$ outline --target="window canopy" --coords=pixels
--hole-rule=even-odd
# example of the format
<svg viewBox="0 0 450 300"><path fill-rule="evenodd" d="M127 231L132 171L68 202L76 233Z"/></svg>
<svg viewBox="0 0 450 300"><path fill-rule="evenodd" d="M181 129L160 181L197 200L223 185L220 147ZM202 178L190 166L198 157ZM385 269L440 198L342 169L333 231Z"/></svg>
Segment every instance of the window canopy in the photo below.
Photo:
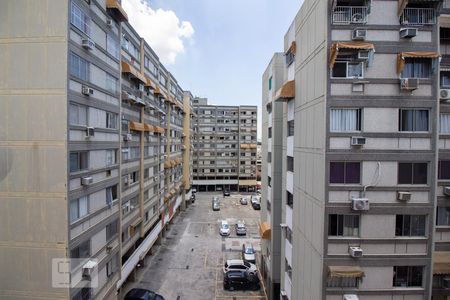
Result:
<svg viewBox="0 0 450 300"><path fill-rule="evenodd" d="M435 251L433 257L434 266L433 267L433 274L436 275L443 275L450 274L450 251Z"/></svg>
<svg viewBox="0 0 450 300"><path fill-rule="evenodd" d="M329 266L328 268L328 272L329 278L359 278L364 277L364 273L362 269L358 266Z"/></svg>
<svg viewBox="0 0 450 300"><path fill-rule="evenodd" d="M145 129L144 123L134 122L135 121L130 121L129 124L129 129L137 131L144 131Z"/></svg>
<svg viewBox="0 0 450 300"><path fill-rule="evenodd" d="M440 56L441 55L437 52L425 51L419 51L415 52L402 52L397 55L397 74L401 74L404 68L405 64L405 58L439 58Z"/></svg>
<svg viewBox="0 0 450 300"><path fill-rule="evenodd" d="M128 18L127 14L118 1L119 0L106 0L106 8L109 9L114 12L115 15L120 22L124 22L128 21Z"/></svg>
<svg viewBox="0 0 450 300"><path fill-rule="evenodd" d="M270 224L268 222L264 222L259 225L260 234L262 239L270 240L271 238L271 231Z"/></svg>
<svg viewBox="0 0 450 300"><path fill-rule="evenodd" d="M364 42L337 42L332 44L330 51L330 57L329 68L331 69L333 68L337 58L339 50L343 49L366 50L374 52L375 51L375 47L372 43Z"/></svg>
<svg viewBox="0 0 450 300"><path fill-rule="evenodd" d="M127 73L131 75L136 79L137 79L143 83L145 84L147 81L146 77L127 62L126 61L122 61L121 64L122 69L122 73Z"/></svg>
<svg viewBox="0 0 450 300"><path fill-rule="evenodd" d="M275 100L279 100L290 99L295 98L295 80L291 80L284 83L282 87L276 92Z"/></svg>

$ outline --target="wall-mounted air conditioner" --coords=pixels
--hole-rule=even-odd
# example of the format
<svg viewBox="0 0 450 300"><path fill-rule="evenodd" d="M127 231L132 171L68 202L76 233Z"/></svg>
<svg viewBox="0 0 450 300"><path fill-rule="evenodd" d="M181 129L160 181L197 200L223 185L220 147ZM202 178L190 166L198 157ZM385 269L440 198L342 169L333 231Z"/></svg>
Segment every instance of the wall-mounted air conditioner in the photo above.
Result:
<svg viewBox="0 0 450 300"><path fill-rule="evenodd" d="M411 197L411 193L410 192L406 192L398 191L397 194L397 200L400 201L410 201Z"/></svg>
<svg viewBox="0 0 450 300"><path fill-rule="evenodd" d="M354 29L352 32L352 40L364 40L366 39L366 35L367 31L364 29Z"/></svg>
<svg viewBox="0 0 450 300"><path fill-rule="evenodd" d="M447 186L443 188L443 194L446 196L450 196L450 187L447 187Z"/></svg>
<svg viewBox="0 0 450 300"><path fill-rule="evenodd" d="M344 294L343 296L343 300L359 300L358 296L354 294Z"/></svg>
<svg viewBox="0 0 450 300"><path fill-rule="evenodd" d="M363 250L359 247L354 246L350 246L348 250L349 254L351 257L358 258L363 256Z"/></svg>
<svg viewBox="0 0 450 300"><path fill-rule="evenodd" d="M369 210L370 207L369 200L368 198L352 198L351 203L352 201L352 210L359 211L365 211Z"/></svg>
<svg viewBox="0 0 450 300"><path fill-rule="evenodd" d="M351 146L361 146L365 145L366 141L366 138L362 137L351 137Z"/></svg>
<svg viewBox="0 0 450 300"><path fill-rule="evenodd" d="M409 90L411 91L417 89L419 86L419 79L415 78L401 78L400 81L400 89L403 90Z"/></svg>
<svg viewBox="0 0 450 300"><path fill-rule="evenodd" d="M111 19L107 19L106 22L106 24L108 27L112 27L113 25L113 20Z"/></svg>
<svg viewBox="0 0 450 300"><path fill-rule="evenodd" d="M86 177L81 178L81 185L87 186L93 183L93 178L90 176Z"/></svg>
<svg viewBox="0 0 450 300"><path fill-rule="evenodd" d="M94 136L95 132L95 131L94 127L87 127L86 130L86 138L89 138Z"/></svg>
<svg viewBox="0 0 450 300"><path fill-rule="evenodd" d="M82 39L82 47L88 50L93 50L95 47L95 42L92 40L88 38L86 39Z"/></svg>
<svg viewBox="0 0 450 300"><path fill-rule="evenodd" d="M94 94L94 90L91 88L86 86L82 86L82 94L88 96L92 95Z"/></svg>
<svg viewBox="0 0 450 300"><path fill-rule="evenodd" d="M440 89L440 100L449 100L450 98L450 89Z"/></svg>
<svg viewBox="0 0 450 300"><path fill-rule="evenodd" d="M363 60L368 60L369 58L369 51L365 50L362 50L358 52L358 59Z"/></svg>
<svg viewBox="0 0 450 300"><path fill-rule="evenodd" d="M446 277L442 278L442 288L446 289L450 289L450 277Z"/></svg>
<svg viewBox="0 0 450 300"><path fill-rule="evenodd" d="M417 28L401 28L400 31L400 38L412 38L416 36L417 34Z"/></svg>
<svg viewBox="0 0 450 300"><path fill-rule="evenodd" d="M131 141L132 139L132 134L130 133L128 133L123 136L124 141Z"/></svg>
<svg viewBox="0 0 450 300"><path fill-rule="evenodd" d="M83 265L82 270L82 278L85 280L91 280L91 277L96 266L97 266L97 262L92 260L89 260Z"/></svg>

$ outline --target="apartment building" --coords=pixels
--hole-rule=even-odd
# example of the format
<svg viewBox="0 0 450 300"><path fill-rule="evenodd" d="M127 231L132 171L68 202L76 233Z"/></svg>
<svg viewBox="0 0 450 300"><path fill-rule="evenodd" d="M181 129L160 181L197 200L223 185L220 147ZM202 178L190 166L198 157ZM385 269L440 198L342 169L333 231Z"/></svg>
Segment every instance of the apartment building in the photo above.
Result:
<svg viewBox="0 0 450 300"><path fill-rule="evenodd" d="M340 1L306 0L286 33L284 40L284 68L283 83L271 98L272 77L270 71L276 69L272 60L263 77L263 145L267 145L267 151L275 152L279 143L269 137L278 126L273 123L278 114L282 114L282 172L281 187L275 182L274 157L263 154L263 193L260 231L264 240L262 250L266 264L275 259L270 251L277 251L275 239L281 239L279 283L280 289L279 297L285 299L432 299L447 299L445 287L449 272L446 223L448 214L445 203L445 118L439 119L439 113L445 112L445 104L439 104L439 38L438 13L442 4L438 1ZM269 270L267 277L277 284L278 270ZM283 104L282 113L274 110L274 103ZM274 195L281 195L281 203L276 203ZM281 216L281 223L271 221Z"/></svg>
<svg viewBox="0 0 450 300"><path fill-rule="evenodd" d="M126 280L133 277L136 264L145 264L145 257L155 242L163 236L166 226L190 197L191 170L183 171L191 156L190 139L182 141L191 130L192 95L182 90L174 77L165 69L152 49L127 22L129 18L118 0L57 0L51 1L3 1L0 6L3 15L0 22L1 57L4 67L0 73L1 82L0 93L0 166L0 218L3 222L0 237L0 268L5 275L0 286L0 299L117 299L118 291ZM56 273L70 274L71 286L61 286ZM70 263L53 265L53 259L71 259Z"/></svg>
<svg viewBox="0 0 450 300"><path fill-rule="evenodd" d="M197 131L194 138L193 185L200 191L218 191L225 189L232 191L254 191L256 184L256 159L257 137L257 106L223 106L209 105L206 98L194 98L195 127Z"/></svg>

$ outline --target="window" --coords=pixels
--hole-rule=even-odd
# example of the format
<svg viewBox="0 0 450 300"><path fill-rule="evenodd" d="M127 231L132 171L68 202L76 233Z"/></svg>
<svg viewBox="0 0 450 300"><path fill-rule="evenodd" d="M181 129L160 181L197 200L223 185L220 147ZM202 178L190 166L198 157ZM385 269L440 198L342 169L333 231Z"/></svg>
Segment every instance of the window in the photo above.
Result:
<svg viewBox="0 0 450 300"><path fill-rule="evenodd" d="M405 65L401 75L401 78L430 78L432 73L432 68L431 64L432 60L429 58L405 58Z"/></svg>
<svg viewBox="0 0 450 300"><path fill-rule="evenodd" d="M292 280L292 267L291 267L285 257L285 271L288 275L291 280Z"/></svg>
<svg viewBox="0 0 450 300"><path fill-rule="evenodd" d="M160 78L159 80L162 86L166 87L167 83L167 79L164 75L160 74Z"/></svg>
<svg viewBox="0 0 450 300"><path fill-rule="evenodd" d="M119 221L117 218L116 220L112 222L107 225L106 226L106 242L109 242L118 232L119 225Z"/></svg>
<svg viewBox="0 0 450 300"><path fill-rule="evenodd" d="M106 112L106 128L115 129L117 129L117 114L109 112Z"/></svg>
<svg viewBox="0 0 450 300"><path fill-rule="evenodd" d="M71 75L77 78L85 81L89 81L89 63L84 59L77 55L72 52L70 54L70 63L69 67Z"/></svg>
<svg viewBox="0 0 450 300"><path fill-rule="evenodd" d="M71 250L70 258L89 258L90 256L90 240L87 240L79 245L75 248Z"/></svg>
<svg viewBox="0 0 450 300"><path fill-rule="evenodd" d="M331 109L330 114L330 131L335 132L357 131L361 131L361 109Z"/></svg>
<svg viewBox="0 0 450 300"><path fill-rule="evenodd" d="M329 278L327 282L327 287L330 288L358 288L360 278L356 277L332 277L334 278Z"/></svg>
<svg viewBox="0 0 450 300"><path fill-rule="evenodd" d="M266 106L267 113L270 114L272 113L272 104L270 103L269 102Z"/></svg>
<svg viewBox="0 0 450 300"><path fill-rule="evenodd" d="M73 25L84 33L89 36L90 34L90 18L76 5L72 1L71 8L71 24Z"/></svg>
<svg viewBox="0 0 450 300"><path fill-rule="evenodd" d="M87 150L82 152L71 152L70 155L70 172L75 172L88 169L88 154Z"/></svg>
<svg viewBox="0 0 450 300"><path fill-rule="evenodd" d="M293 203L294 199L293 198L293 194L292 194L288 191L287 190L286 195L287 195L286 200L287 203L286 204L291 208L293 208Z"/></svg>
<svg viewBox="0 0 450 300"><path fill-rule="evenodd" d="M428 170L427 171L428 163L398 163L398 184L427 184L427 180Z"/></svg>
<svg viewBox="0 0 450 300"><path fill-rule="evenodd" d="M108 187L106 190L106 203L109 207L110 206L113 204L113 201L118 199L117 190L117 185L113 185L115 186Z"/></svg>
<svg viewBox="0 0 450 300"><path fill-rule="evenodd" d="M441 113L440 116L440 133L443 134L449 134L450 132L450 114L445 113Z"/></svg>
<svg viewBox="0 0 450 300"><path fill-rule="evenodd" d="M428 131L429 125L429 120L428 122L429 114L429 110L422 110L408 109L410 110L403 109L399 109L399 131Z"/></svg>
<svg viewBox="0 0 450 300"><path fill-rule="evenodd" d="M450 72L448 71L441 71L440 74L440 80L441 88L449 88L450 86Z"/></svg>
<svg viewBox="0 0 450 300"><path fill-rule="evenodd" d="M329 179L330 183L352 184L356 184L360 183L360 162L330 162L330 177Z"/></svg>
<svg viewBox="0 0 450 300"><path fill-rule="evenodd" d="M287 122L287 136L290 137L288 136L293 136L294 134L294 120L291 120Z"/></svg>
<svg viewBox="0 0 450 300"><path fill-rule="evenodd" d="M268 138L272 138L272 127L269 127L268 130Z"/></svg>
<svg viewBox="0 0 450 300"><path fill-rule="evenodd" d="M286 228L285 226L285 236L288 241L292 244L292 234L293 234L291 229L287 226Z"/></svg>
<svg viewBox="0 0 450 300"><path fill-rule="evenodd" d="M268 186L271 187L271 178L272 177L268 176Z"/></svg>
<svg viewBox="0 0 450 300"><path fill-rule="evenodd" d="M363 62L341 61L336 61L333 68L332 73L332 77L335 78L363 78L363 72L364 64Z"/></svg>
<svg viewBox="0 0 450 300"><path fill-rule="evenodd" d="M423 268L422 266L393 266L393 287L422 287Z"/></svg>
<svg viewBox="0 0 450 300"><path fill-rule="evenodd" d="M92 289L90 288L82 288L80 291L75 294L72 298L72 300L91 300L92 298Z"/></svg>
<svg viewBox="0 0 450 300"><path fill-rule="evenodd" d="M116 94L118 85L118 80L113 76L107 73L106 74L106 82L105 87L106 85L106 90L114 94Z"/></svg>
<svg viewBox="0 0 450 300"><path fill-rule="evenodd" d="M144 58L144 65L152 74L156 76L157 74L158 69L157 68L151 59L149 59L146 55Z"/></svg>
<svg viewBox="0 0 450 300"><path fill-rule="evenodd" d="M450 226L450 207L437 207L437 211L436 224L438 226Z"/></svg>
<svg viewBox="0 0 450 300"><path fill-rule="evenodd" d="M272 154L273 153L269 152L267 154L267 162L270 163L271 163L272 159Z"/></svg>
<svg viewBox="0 0 450 300"><path fill-rule="evenodd" d="M114 37L109 34L107 34L107 39L106 44L107 52L112 56L117 59L119 59L119 42Z"/></svg>
<svg viewBox="0 0 450 300"><path fill-rule="evenodd" d="M287 156L287 171L294 172L294 158L290 156Z"/></svg>
<svg viewBox="0 0 450 300"><path fill-rule="evenodd" d="M118 266L118 262L117 255L114 255L111 260L107 262L106 267L106 271L107 277L111 277L117 270Z"/></svg>
<svg viewBox="0 0 450 300"><path fill-rule="evenodd" d="M89 211L88 202L88 198L89 197L86 196L76 199L70 201L70 221L71 223L87 215L88 215Z"/></svg>
<svg viewBox="0 0 450 300"><path fill-rule="evenodd" d="M289 52L285 54L285 58L286 66L290 66L294 61L295 57L295 54L291 51L289 51Z"/></svg>
<svg viewBox="0 0 450 300"><path fill-rule="evenodd" d="M87 124L87 107L79 105L74 104L70 104L69 109L69 122L71 125L75 125L86 126Z"/></svg>
<svg viewBox="0 0 450 300"><path fill-rule="evenodd" d="M443 180L450 180L450 160L440 160L438 164L438 179Z"/></svg>
<svg viewBox="0 0 450 300"><path fill-rule="evenodd" d="M424 215L396 215L396 236L425 236L426 216Z"/></svg>
<svg viewBox="0 0 450 300"><path fill-rule="evenodd" d="M116 164L117 162L117 150L113 149L115 150L106 150L106 166L110 166Z"/></svg>
<svg viewBox="0 0 450 300"><path fill-rule="evenodd" d="M353 236L355 237L359 236L359 215L345 215L329 214L329 219L328 236Z"/></svg>
<svg viewBox="0 0 450 300"><path fill-rule="evenodd" d="M271 211L271 203L267 198L266 203L267 211Z"/></svg>

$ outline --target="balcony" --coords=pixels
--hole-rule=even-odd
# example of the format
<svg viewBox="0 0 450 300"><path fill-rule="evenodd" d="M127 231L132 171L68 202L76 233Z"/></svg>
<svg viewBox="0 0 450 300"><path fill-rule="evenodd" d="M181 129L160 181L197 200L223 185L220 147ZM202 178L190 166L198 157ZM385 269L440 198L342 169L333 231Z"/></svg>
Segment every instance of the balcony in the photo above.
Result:
<svg viewBox="0 0 450 300"><path fill-rule="evenodd" d="M436 16L435 9L433 8L405 8L402 13L400 17L400 23L403 25L431 25L436 24Z"/></svg>
<svg viewBox="0 0 450 300"><path fill-rule="evenodd" d="M367 6L336 6L333 11L333 15L332 16L333 20L333 24L363 24L367 23L368 13L369 11Z"/></svg>

